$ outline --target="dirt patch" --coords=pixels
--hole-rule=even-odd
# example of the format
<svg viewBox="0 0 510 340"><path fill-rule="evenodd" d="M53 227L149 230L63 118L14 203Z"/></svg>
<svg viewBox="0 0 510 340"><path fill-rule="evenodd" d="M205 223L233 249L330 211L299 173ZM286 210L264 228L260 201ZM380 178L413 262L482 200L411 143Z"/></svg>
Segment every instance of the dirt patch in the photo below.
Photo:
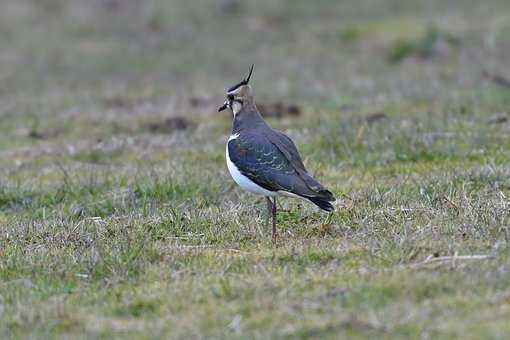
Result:
<svg viewBox="0 0 510 340"><path fill-rule="evenodd" d="M133 97L118 95L114 95L116 96L111 96L103 98L103 104L106 108L113 109L130 109L134 106L136 105L136 101Z"/></svg>
<svg viewBox="0 0 510 340"><path fill-rule="evenodd" d="M374 112L376 113L371 113L365 116L365 121L369 124L370 124L382 121L388 118L386 114L383 112Z"/></svg>
<svg viewBox="0 0 510 340"><path fill-rule="evenodd" d="M59 135L63 133L63 130L59 128L50 129L46 130L42 130L35 128L21 128L15 131L15 135L29 138L39 140L46 140L58 137Z"/></svg>
<svg viewBox="0 0 510 340"><path fill-rule="evenodd" d="M498 74L492 73L486 70L483 71L483 76L489 80L493 83L498 85L504 87L510 88L510 79L500 74Z"/></svg>
<svg viewBox="0 0 510 340"><path fill-rule="evenodd" d="M147 123L144 127L144 129L152 133L167 134L173 133L173 132L181 130L185 130L191 127L192 125L191 121L184 117L172 117L164 120L160 122L153 122Z"/></svg>
<svg viewBox="0 0 510 340"><path fill-rule="evenodd" d="M509 121L509 117L508 116L505 112L499 112L501 113L496 113L494 114L487 120L488 124L501 124L505 123Z"/></svg>
<svg viewBox="0 0 510 340"><path fill-rule="evenodd" d="M223 0L219 5L219 9L221 13L228 14L236 14L241 12L242 8L242 2L239 0Z"/></svg>
<svg viewBox="0 0 510 340"><path fill-rule="evenodd" d="M300 107L296 105L292 104L291 105L287 105L281 102L269 104L257 104L257 108L258 108L263 117L270 117L281 118L285 116L293 116L295 117L301 115L302 112Z"/></svg>
<svg viewBox="0 0 510 340"><path fill-rule="evenodd" d="M212 98L208 97L196 96L195 97L191 97L189 100L191 107L196 108L205 108L214 107L213 101Z"/></svg>

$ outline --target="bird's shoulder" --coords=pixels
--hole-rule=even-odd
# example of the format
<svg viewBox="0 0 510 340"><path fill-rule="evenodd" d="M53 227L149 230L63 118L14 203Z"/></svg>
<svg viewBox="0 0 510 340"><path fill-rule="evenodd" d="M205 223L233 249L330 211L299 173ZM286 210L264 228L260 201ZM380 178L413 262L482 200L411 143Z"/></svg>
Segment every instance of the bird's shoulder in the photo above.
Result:
<svg viewBox="0 0 510 340"><path fill-rule="evenodd" d="M280 150L277 146L273 144L269 138L263 133L255 131L247 131L234 135L236 138L231 138L228 142L228 150L230 159L238 166L247 169L254 170L257 168L262 168L286 171L292 169L290 162Z"/></svg>

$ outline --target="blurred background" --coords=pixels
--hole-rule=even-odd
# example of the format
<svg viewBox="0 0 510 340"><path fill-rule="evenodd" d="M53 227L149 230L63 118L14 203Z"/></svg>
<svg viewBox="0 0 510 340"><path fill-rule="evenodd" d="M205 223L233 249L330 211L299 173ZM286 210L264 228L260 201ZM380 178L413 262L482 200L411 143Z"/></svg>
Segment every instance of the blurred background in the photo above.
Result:
<svg viewBox="0 0 510 340"><path fill-rule="evenodd" d="M482 88L495 81L504 82L510 75L510 6L507 0L477 1L473 0L381 1L364 0L354 1L275 1L199 0L195 1L149 0L3 0L0 5L0 95L1 145L12 143L24 145L42 131L19 131L13 140L12 135L28 119L43 130L49 120L58 120L56 135L71 132L77 136L103 135L106 127L128 128L139 118L143 120L153 116L188 116L212 112L222 100L224 89L242 78L252 62L256 65L253 83L260 103L295 105L313 104L337 109L351 105L378 105L410 98L431 102L454 98L470 90Z"/></svg>

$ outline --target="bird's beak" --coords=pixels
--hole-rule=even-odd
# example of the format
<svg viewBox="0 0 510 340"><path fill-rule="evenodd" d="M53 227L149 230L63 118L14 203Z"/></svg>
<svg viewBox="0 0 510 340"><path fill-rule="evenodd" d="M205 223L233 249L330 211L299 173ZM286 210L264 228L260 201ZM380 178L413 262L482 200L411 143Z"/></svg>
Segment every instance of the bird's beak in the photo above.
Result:
<svg viewBox="0 0 510 340"><path fill-rule="evenodd" d="M224 110L228 107L228 101L224 101L226 102L218 109L218 112L220 112Z"/></svg>

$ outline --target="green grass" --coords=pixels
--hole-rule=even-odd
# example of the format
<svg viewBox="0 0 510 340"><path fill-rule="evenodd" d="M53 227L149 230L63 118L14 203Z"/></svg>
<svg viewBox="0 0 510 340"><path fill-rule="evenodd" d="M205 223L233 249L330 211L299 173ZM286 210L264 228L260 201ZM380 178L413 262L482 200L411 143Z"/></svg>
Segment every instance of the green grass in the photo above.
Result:
<svg viewBox="0 0 510 340"><path fill-rule="evenodd" d="M510 89L483 77L484 71L510 78L508 1L380 1L270 1L244 2L239 6L213 1L115 1L9 0L0 5L0 325L0 338L490 338L508 338L510 330ZM269 119L270 124L286 132L295 140L310 171L338 197L335 213L328 215L301 201L281 198L278 219L279 241L273 246L265 220L265 201L238 189L228 175L223 155L232 117L215 111L223 101L224 89L240 79L251 63L256 63L253 82L257 102L297 104L302 114ZM148 129L173 117L183 117L191 122L185 130ZM482 254L486 259L437 259Z"/></svg>

